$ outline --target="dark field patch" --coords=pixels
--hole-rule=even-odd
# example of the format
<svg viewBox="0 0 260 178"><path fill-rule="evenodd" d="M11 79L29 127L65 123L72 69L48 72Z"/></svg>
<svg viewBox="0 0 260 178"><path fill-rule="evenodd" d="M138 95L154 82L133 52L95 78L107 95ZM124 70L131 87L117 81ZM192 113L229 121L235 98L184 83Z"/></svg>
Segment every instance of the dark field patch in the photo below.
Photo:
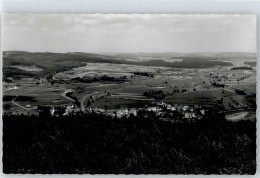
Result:
<svg viewBox="0 0 260 178"><path fill-rule="evenodd" d="M132 108L136 108L143 107L148 104L151 104L152 100L141 100L131 99L113 98L104 98L102 99L97 101L92 104L91 107L98 107L105 108L105 105L108 109L112 109L127 108L125 107Z"/></svg>
<svg viewBox="0 0 260 178"><path fill-rule="evenodd" d="M3 101L11 101L17 96L12 95L3 95Z"/></svg>
<svg viewBox="0 0 260 178"><path fill-rule="evenodd" d="M12 105L8 103L3 103L3 108L4 110L8 110L11 109Z"/></svg>
<svg viewBox="0 0 260 178"><path fill-rule="evenodd" d="M14 100L17 101L21 101L19 102L26 101L34 102L38 101L34 98L36 97L28 96L19 96Z"/></svg>
<svg viewBox="0 0 260 178"><path fill-rule="evenodd" d="M205 90L207 91L202 91L190 92L186 93L174 94L173 96L169 96L164 99L164 102L171 104L192 104L190 105L197 104L207 105L214 104L219 104L222 94L219 92L215 90Z"/></svg>
<svg viewBox="0 0 260 178"><path fill-rule="evenodd" d="M246 66L241 66L243 67L235 67L230 70L254 70L250 67Z"/></svg>

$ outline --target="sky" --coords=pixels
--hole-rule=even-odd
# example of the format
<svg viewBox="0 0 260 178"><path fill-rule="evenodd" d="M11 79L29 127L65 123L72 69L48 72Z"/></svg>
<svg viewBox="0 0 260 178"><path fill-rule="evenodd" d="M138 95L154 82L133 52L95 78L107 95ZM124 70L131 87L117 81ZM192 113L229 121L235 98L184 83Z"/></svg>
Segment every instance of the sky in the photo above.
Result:
<svg viewBox="0 0 260 178"><path fill-rule="evenodd" d="M3 14L3 51L9 51L14 50L34 52L91 52L95 53L104 52L199 52L256 52L256 15L222 14L223 15L212 14L203 15L195 14Z"/></svg>

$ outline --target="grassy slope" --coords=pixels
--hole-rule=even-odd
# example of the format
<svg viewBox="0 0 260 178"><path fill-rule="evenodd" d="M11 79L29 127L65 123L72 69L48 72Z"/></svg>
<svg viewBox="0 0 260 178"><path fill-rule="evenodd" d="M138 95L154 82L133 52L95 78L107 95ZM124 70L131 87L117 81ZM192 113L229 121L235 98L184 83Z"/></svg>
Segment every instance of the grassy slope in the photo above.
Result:
<svg viewBox="0 0 260 178"><path fill-rule="evenodd" d="M227 66L231 65L231 63L210 60L204 57L201 58L197 57L183 57L183 62L168 62L161 60L155 60L139 62L127 61L120 57L121 60L116 59L112 56L94 54L84 53L41 53L19 52L14 52L8 51L10 52L3 52L3 67L14 65L34 65L37 67L44 69L43 74L49 72L59 71L63 71L69 69L78 65L83 65L80 63L84 62L91 63L102 62L120 64L130 64L146 66L161 66L181 68L199 68L212 67L216 65Z"/></svg>

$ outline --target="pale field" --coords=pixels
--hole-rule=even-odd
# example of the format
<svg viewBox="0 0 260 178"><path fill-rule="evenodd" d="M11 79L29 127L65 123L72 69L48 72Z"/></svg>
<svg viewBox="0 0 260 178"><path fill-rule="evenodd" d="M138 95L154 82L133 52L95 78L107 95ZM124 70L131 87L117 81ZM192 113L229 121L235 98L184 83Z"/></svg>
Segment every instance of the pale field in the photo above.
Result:
<svg viewBox="0 0 260 178"><path fill-rule="evenodd" d="M13 67L21 70L34 72L38 72L44 70L35 66L20 65L14 65L16 66L11 66L9 67Z"/></svg>
<svg viewBox="0 0 260 178"><path fill-rule="evenodd" d="M127 77L131 76L135 72L143 72L154 73L156 69L160 68L164 71L172 70L172 68L165 67L145 66L141 66L124 64L120 64L100 63L88 63L87 66L76 68L70 71L58 73L55 76L56 79L71 79L75 77L94 76L101 76L105 75L113 77L127 76Z"/></svg>
<svg viewBox="0 0 260 178"><path fill-rule="evenodd" d="M238 113L228 114L226 117L226 118L228 121L232 121L235 122L241 120L255 120L256 118L256 114L252 112L236 112Z"/></svg>

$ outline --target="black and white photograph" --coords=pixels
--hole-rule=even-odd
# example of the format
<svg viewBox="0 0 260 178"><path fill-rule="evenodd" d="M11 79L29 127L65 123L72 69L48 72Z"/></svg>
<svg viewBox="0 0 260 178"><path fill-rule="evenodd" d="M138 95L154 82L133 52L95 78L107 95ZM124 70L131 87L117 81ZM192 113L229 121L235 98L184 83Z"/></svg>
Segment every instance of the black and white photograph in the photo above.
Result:
<svg viewBox="0 0 260 178"><path fill-rule="evenodd" d="M189 174L254 175L256 171L256 87L257 40L256 15L250 14L76 14L4 13L3 17L2 54L2 71L3 113L2 117L3 173L8 174L150 174L164 175L173 174Z"/></svg>

